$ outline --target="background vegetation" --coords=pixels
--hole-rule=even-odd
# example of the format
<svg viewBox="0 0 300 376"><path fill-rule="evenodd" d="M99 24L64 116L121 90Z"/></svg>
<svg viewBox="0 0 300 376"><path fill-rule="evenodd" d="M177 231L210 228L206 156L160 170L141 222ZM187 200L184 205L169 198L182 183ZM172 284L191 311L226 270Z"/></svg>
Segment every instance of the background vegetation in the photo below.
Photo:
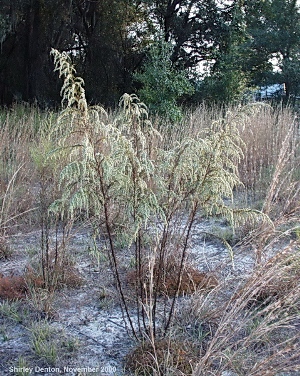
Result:
<svg viewBox="0 0 300 376"><path fill-rule="evenodd" d="M184 71L194 89L194 95L187 86L175 100L181 102L198 102L204 99L223 102L240 99L247 88L272 83L286 83L286 99L293 100L299 95L299 54L300 22L297 0L242 1L238 0L229 1L211 0L207 1L183 0L158 1L112 0L86 0L60 1L26 0L18 1L0 0L0 102L7 105L15 101L37 102L45 107L59 104L59 88L61 84L54 73L49 55L51 47L69 53L87 87L87 99L89 103L101 103L106 106L117 104L120 96L125 92L129 93L146 90L160 91L159 80L157 86L151 80L151 67L153 63L153 41L161 41L161 54L165 54L164 42L172 46L172 50L164 58L165 66L155 66L162 74L167 67L178 77ZM273 70L272 62L276 62L277 72ZM206 69L200 69L199 64Z"/></svg>

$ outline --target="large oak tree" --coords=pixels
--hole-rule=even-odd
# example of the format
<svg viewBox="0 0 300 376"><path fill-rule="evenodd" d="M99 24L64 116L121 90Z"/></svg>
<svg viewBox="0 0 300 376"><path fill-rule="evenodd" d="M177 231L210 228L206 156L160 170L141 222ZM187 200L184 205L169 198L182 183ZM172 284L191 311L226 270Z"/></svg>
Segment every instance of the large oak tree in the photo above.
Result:
<svg viewBox="0 0 300 376"><path fill-rule="evenodd" d="M135 73L140 72L147 58L147 53L153 42L160 39L172 45L172 69L186 70L190 78L199 74L199 64L205 62L209 63L209 73L201 89L205 97L218 99L230 101L238 97L244 86L257 85L274 81L286 83L287 95L299 96L300 71L299 66L300 16L296 0L234 0L230 2L223 0L17 0L0 0L0 102L7 104L15 100L34 101L47 105L59 102L59 91L60 83L53 72L53 63L49 55L51 47L69 52L80 74L85 79L88 100L109 105L115 104L122 93L138 89L134 82ZM277 76L272 73L271 58L277 58L280 70Z"/></svg>

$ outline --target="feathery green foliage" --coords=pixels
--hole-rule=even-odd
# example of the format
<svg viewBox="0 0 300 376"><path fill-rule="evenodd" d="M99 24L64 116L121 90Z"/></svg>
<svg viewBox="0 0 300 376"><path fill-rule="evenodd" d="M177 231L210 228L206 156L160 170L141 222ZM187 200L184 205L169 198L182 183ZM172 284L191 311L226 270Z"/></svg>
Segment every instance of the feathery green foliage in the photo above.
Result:
<svg viewBox="0 0 300 376"><path fill-rule="evenodd" d="M164 147L161 134L153 128L148 118L148 110L136 95L124 94L120 101L120 113L113 123L108 122L105 112L101 107L89 107L84 96L83 81L74 77L75 71L66 54L54 51L56 69L65 80L62 91L63 102L67 105L60 118L61 125L68 129L67 135L62 138L60 150L69 149L70 161L61 172L60 183L63 192L62 198L53 203L49 210L74 218L80 212L104 225L108 242L108 253L124 309L133 334L137 336L129 311L129 301L124 291L124 282L120 273L121 262L118 257L118 242L122 239L123 246L134 258L135 300L138 319L138 331L154 341L157 335L158 317L158 307L161 303L159 285L165 284L165 277L164 269L171 257L178 259L178 267L174 276L176 283L175 293L165 298L165 314L161 332L165 335L169 328L174 314L175 302L179 294L193 227L196 220L208 215L223 215L234 224L235 211L224 202L226 198L232 199L232 191L239 183L237 166L241 153L240 141L235 122L229 123L223 120L214 123L212 127L196 134L193 138L188 136L170 146ZM257 219L257 213L247 212L247 215ZM145 283L145 269L149 283ZM241 210L236 213L241 216Z"/></svg>

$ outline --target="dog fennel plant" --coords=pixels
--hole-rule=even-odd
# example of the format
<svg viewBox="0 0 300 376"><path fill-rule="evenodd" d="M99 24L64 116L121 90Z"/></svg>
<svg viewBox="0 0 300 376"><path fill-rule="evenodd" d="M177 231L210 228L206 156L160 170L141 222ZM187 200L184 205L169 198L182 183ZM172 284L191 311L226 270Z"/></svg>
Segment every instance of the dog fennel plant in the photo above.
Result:
<svg viewBox="0 0 300 376"><path fill-rule="evenodd" d="M221 121L214 124L213 130L207 130L192 137L187 136L180 142L175 142L165 149L160 133L153 128L148 118L147 108L136 95L123 94L120 101L120 113L113 122L109 122L103 107L87 105L82 79L75 76L75 70L67 54L52 50L55 64L55 69L64 80L61 92L62 103L66 105L59 119L62 128L66 129L58 151L64 153L68 149L70 161L61 171L60 182L62 197L51 205L50 211L73 218L81 212L104 228L108 244L108 253L125 316L134 336L145 335L153 342L158 335L166 335L174 315L175 303L180 291L180 287L193 227L197 218L206 215L222 215L229 219L232 224L245 217L257 220L259 215L248 210L235 210L225 205L224 198L232 198L232 189L240 183L237 173L237 163L241 154L240 139L234 123L228 124ZM134 298L138 322L137 328L133 323L129 307L132 303L132 298L128 297L120 271L120 264L118 248L121 240L124 249L133 254L134 260L135 289ZM161 296L158 286L165 283L164 269L172 255L179 261L175 276L177 289L174 296ZM158 307L164 303L164 318L158 322ZM145 279L145 267L148 271Z"/></svg>

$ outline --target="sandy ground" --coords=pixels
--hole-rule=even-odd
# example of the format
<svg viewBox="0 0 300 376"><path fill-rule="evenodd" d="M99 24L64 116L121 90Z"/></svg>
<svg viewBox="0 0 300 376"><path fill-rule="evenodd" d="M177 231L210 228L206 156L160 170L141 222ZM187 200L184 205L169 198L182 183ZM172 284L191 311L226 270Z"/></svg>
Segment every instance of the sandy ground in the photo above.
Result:
<svg viewBox="0 0 300 376"><path fill-rule="evenodd" d="M124 371L124 357L135 345L134 340L126 325L114 286L111 272L107 260L99 258L98 260L88 251L90 242L89 234L86 230L76 231L70 244L70 252L76 262L75 266L83 282L81 286L76 288L65 288L56 292L52 302L53 315L49 321L49 325L60 336L75 344L76 350L67 356L58 356L55 366L50 366L33 353L30 338L29 320L26 319L19 323L0 314L0 374L4 376L9 375L21 375L30 374L47 376L60 374L73 375L130 375ZM193 239L191 243L189 261L202 271L216 271L226 278L230 276L244 274L253 266L254 260L251 255L244 254L236 255L233 265L227 249L221 243L206 239L202 232L209 231L216 225L208 221L197 225L194 230ZM22 274L28 262L28 257L38 248L40 240L40 232L36 231L28 234L18 234L11 239L13 254L8 260L0 260L0 271L3 275ZM34 307L26 302L22 305L29 305L27 314L32 320ZM28 367L28 373L22 372L20 358L28 361L23 367ZM37 315L36 320L43 319ZM133 313L133 323L136 321Z"/></svg>

